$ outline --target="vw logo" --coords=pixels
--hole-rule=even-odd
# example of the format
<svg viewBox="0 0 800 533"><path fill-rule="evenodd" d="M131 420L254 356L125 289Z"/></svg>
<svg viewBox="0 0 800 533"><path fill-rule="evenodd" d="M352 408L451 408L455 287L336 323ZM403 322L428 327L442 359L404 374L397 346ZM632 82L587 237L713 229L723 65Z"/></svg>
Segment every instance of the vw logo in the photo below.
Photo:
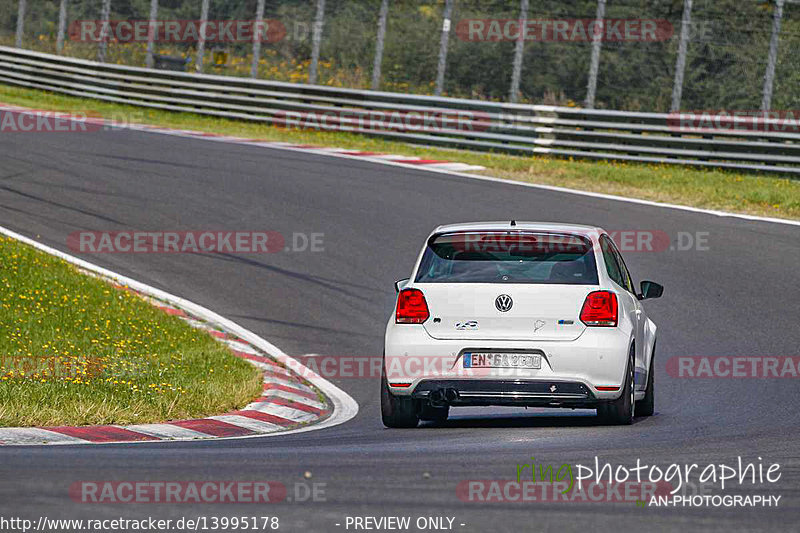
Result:
<svg viewBox="0 0 800 533"><path fill-rule="evenodd" d="M495 306L498 310L502 312L506 312L510 310L513 305L513 300L509 295L503 294L497 297L495 301Z"/></svg>

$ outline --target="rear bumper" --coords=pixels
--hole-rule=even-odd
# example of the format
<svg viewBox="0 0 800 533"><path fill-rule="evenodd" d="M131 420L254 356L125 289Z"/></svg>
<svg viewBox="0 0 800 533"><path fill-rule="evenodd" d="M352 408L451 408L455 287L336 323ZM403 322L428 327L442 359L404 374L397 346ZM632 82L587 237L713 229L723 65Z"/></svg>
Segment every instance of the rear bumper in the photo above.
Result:
<svg viewBox="0 0 800 533"><path fill-rule="evenodd" d="M423 400L437 404L445 404L455 406L469 406L492 405L587 408L595 407L600 401L585 384L577 382L546 380L502 380L482 379L478 380L436 379L427 379L419 382L412 393L413 398Z"/></svg>
<svg viewBox="0 0 800 533"><path fill-rule="evenodd" d="M633 335L623 327L607 328L587 328L578 339L567 341L525 341L445 340L432 338L421 325L390 323L385 335L385 359L390 389L393 395L422 397L438 383L450 381L458 382L452 388L466 387L470 389L459 405L485 405L512 404L516 405L593 404L618 398L621 393ZM463 366L463 355L466 351L535 353L541 355L541 369L494 369L482 372L466 372ZM555 383L556 391L552 394L549 389ZM434 359L436 364L427 365Z"/></svg>

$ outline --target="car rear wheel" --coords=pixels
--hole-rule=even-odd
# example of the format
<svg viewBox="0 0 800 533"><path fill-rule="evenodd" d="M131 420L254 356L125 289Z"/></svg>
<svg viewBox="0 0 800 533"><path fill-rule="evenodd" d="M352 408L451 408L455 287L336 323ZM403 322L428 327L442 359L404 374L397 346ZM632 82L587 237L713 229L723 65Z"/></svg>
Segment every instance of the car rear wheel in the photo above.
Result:
<svg viewBox="0 0 800 533"><path fill-rule="evenodd" d="M635 404L635 416L652 416L654 413L654 372L655 342L651 356L648 372L647 386L644 398Z"/></svg>
<svg viewBox="0 0 800 533"><path fill-rule="evenodd" d="M381 387L381 407L382 421L385 426L391 428L413 428L417 427L419 420L417 413L417 404L415 400L410 397L395 396L390 391L386 375L385 364L382 370Z"/></svg>
<svg viewBox="0 0 800 533"><path fill-rule="evenodd" d="M625 382L622 393L618 399L599 405L597 409L598 415L605 424L615 425L627 425L632 424L635 410L634 385L634 349L632 345L627 365Z"/></svg>

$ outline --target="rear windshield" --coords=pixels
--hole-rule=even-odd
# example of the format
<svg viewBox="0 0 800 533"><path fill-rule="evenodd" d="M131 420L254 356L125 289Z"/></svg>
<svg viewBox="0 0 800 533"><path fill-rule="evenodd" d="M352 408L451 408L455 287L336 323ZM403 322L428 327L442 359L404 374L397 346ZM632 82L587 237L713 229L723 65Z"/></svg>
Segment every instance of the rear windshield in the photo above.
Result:
<svg viewBox="0 0 800 533"><path fill-rule="evenodd" d="M435 235L428 242L415 281L427 283L519 283L593 285L599 284L591 240L578 235L511 231L507 232L460 232Z"/></svg>

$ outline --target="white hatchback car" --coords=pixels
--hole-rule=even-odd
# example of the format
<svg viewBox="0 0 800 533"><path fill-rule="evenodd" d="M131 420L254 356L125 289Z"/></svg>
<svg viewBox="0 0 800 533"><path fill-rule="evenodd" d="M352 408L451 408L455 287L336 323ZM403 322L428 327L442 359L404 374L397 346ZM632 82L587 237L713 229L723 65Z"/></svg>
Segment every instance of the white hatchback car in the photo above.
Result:
<svg viewBox="0 0 800 533"><path fill-rule="evenodd" d="M650 416L654 409L653 361L656 342L656 326L646 315L639 300L661 297L663 286L643 280L637 293L627 268L611 237L599 227L511 221L473 223L439 226L427 239L410 278L396 281L397 303L386 328L381 397L382 422L389 427L415 427L420 420L443 422L452 406L498 405L581 408L594 408L608 424L630 424L635 416Z"/></svg>

